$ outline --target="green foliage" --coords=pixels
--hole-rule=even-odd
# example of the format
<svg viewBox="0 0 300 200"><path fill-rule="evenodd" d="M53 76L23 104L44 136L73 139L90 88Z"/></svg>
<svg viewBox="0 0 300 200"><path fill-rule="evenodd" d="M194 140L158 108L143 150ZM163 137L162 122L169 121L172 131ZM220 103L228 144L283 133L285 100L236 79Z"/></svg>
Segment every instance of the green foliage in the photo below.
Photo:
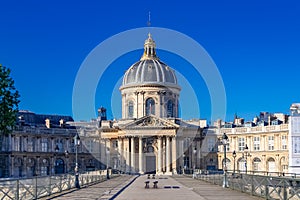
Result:
<svg viewBox="0 0 300 200"><path fill-rule="evenodd" d="M16 119L18 111L19 98L20 96L14 85L14 81L10 76L10 69L0 64L0 135L6 135L12 132L16 122Z"/></svg>

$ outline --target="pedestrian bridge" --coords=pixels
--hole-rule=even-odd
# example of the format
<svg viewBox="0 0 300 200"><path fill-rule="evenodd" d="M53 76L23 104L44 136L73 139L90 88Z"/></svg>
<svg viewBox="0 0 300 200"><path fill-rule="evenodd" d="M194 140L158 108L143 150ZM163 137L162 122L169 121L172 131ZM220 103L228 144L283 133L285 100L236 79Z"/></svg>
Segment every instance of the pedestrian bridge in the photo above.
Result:
<svg viewBox="0 0 300 200"><path fill-rule="evenodd" d="M87 199L105 197L105 199L125 199L131 195L135 196L135 199L150 199L152 200L165 198L174 200L180 197L185 198L182 194L189 196L193 199L202 199L216 199L217 195L220 199L224 199L224 195L227 194L229 199L255 199L259 198L266 199L300 200L300 178L295 175L284 174L286 176L271 176L271 173L258 175L256 174L227 172L226 179L228 188L223 188L224 182L224 174L219 172L207 171L203 173L185 174L169 176L163 175L156 175L149 179L149 175L124 175L116 174L108 177L106 172L97 172L81 174L79 178L81 189L75 188L75 180L74 175L68 174L57 176L36 177L28 179L0 180L0 199L48 199L52 198L56 199L60 195L64 200L65 195L69 195L71 199L81 195L83 199ZM145 187L145 181L149 181L149 187Z"/></svg>

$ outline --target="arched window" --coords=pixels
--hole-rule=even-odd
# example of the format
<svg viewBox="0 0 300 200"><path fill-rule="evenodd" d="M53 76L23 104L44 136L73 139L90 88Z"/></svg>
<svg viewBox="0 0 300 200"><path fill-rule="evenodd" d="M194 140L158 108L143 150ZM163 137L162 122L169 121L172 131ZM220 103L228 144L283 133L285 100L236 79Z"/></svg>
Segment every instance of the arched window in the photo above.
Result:
<svg viewBox="0 0 300 200"><path fill-rule="evenodd" d="M128 106L128 118L133 118L134 106L133 102L131 101L129 101Z"/></svg>
<svg viewBox="0 0 300 200"><path fill-rule="evenodd" d="M173 101L171 100L170 99L167 103L167 117L174 117L173 114Z"/></svg>
<svg viewBox="0 0 300 200"><path fill-rule="evenodd" d="M153 98L148 98L146 101L146 115L154 114L153 115L155 114L155 102Z"/></svg>
<svg viewBox="0 0 300 200"><path fill-rule="evenodd" d="M275 172L276 170L275 159L271 157L267 160L267 162L268 168L267 166L268 172Z"/></svg>
<svg viewBox="0 0 300 200"><path fill-rule="evenodd" d="M253 160L253 171L259 171L260 168L261 170L261 165L260 167L261 163L261 160L259 158L255 157Z"/></svg>

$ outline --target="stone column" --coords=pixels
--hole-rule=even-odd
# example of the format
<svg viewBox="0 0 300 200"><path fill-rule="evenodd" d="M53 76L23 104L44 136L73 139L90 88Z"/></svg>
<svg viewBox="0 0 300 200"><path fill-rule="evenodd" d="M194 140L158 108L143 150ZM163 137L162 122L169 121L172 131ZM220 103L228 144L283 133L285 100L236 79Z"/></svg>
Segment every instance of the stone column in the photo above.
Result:
<svg viewBox="0 0 300 200"><path fill-rule="evenodd" d="M125 141L125 147L126 157L126 161L125 165L126 164L125 168L126 172L130 172L131 168L130 167L130 155L129 142L129 138L126 138Z"/></svg>
<svg viewBox="0 0 300 200"><path fill-rule="evenodd" d="M177 151L176 146L177 148L177 142L176 137L175 135L172 139L171 146L172 144L172 169L173 173L177 173L177 163L176 165L177 157Z"/></svg>
<svg viewBox="0 0 300 200"><path fill-rule="evenodd" d="M11 151L14 151L15 149L15 137L11 137Z"/></svg>
<svg viewBox="0 0 300 200"><path fill-rule="evenodd" d="M170 143L170 139L167 135L166 140L166 171L167 173L170 172L170 165L171 165L170 161L171 149Z"/></svg>
<svg viewBox="0 0 300 200"><path fill-rule="evenodd" d="M158 146L157 155L158 162L157 160L157 172L159 173L163 172L161 171L162 169L162 152L161 154L162 150L162 138L160 137L158 137L157 142Z"/></svg>
<svg viewBox="0 0 300 200"><path fill-rule="evenodd" d="M23 144L22 145L23 147L23 151L29 151L27 150L28 144L27 145L28 140L28 137L24 137L23 140Z"/></svg>
<svg viewBox="0 0 300 200"><path fill-rule="evenodd" d="M39 176L41 175L41 171L40 162L40 156L37 156L36 162L37 160L37 164L36 167L37 165L36 171L36 175Z"/></svg>
<svg viewBox="0 0 300 200"><path fill-rule="evenodd" d="M145 116L145 101L144 97L145 91L141 91L140 93L142 94L142 101L141 106L142 104L142 110L141 108L142 112L142 116Z"/></svg>
<svg viewBox="0 0 300 200"><path fill-rule="evenodd" d="M36 147L35 151L38 152L42 151L41 150L40 147L41 139L42 138L38 137L36 139Z"/></svg>
<svg viewBox="0 0 300 200"><path fill-rule="evenodd" d="M162 160L162 172L165 172L166 170L166 138L164 137L162 137L162 146L161 150Z"/></svg>
<svg viewBox="0 0 300 200"><path fill-rule="evenodd" d="M140 117L138 112L139 110L139 99L138 101L139 95L138 96L139 92L138 93L137 91L133 93L136 95L136 107L135 105L136 111L136 118L139 118Z"/></svg>
<svg viewBox="0 0 300 200"><path fill-rule="evenodd" d="M51 138L51 143L50 152L54 152L55 150L55 139L53 138ZM30 140L31 140L33 145L34 145L34 139L35 138L30 138ZM33 147L32 145L32 147L34 151L34 146Z"/></svg>
<svg viewBox="0 0 300 200"><path fill-rule="evenodd" d="M123 170L124 157L123 152L124 152L123 148L124 150L123 145L123 138L119 138L118 141L118 149L119 157L118 155L119 163L119 168L122 172Z"/></svg>
<svg viewBox="0 0 300 200"><path fill-rule="evenodd" d="M135 171L135 144L134 139L136 138L132 137L131 140L131 168L132 170L130 171L134 173Z"/></svg>
<svg viewBox="0 0 300 200"><path fill-rule="evenodd" d="M180 158L179 162L179 166L181 166L182 171L184 168L184 157L183 153L184 155L184 149L183 151L184 147L184 143L183 138L179 138L179 142L178 140L179 144L179 156Z"/></svg>
<svg viewBox="0 0 300 200"><path fill-rule="evenodd" d="M14 156L10 155L9 157L11 158L9 159L11 166L11 171L10 169L11 173L10 171L11 177L14 177L15 176L14 169L15 168L14 165Z"/></svg>
<svg viewBox="0 0 300 200"><path fill-rule="evenodd" d="M110 160L110 147L111 149L110 145L110 141L108 138L106 141L106 155L107 161L106 159L107 167L107 168L112 166L109 165L111 165Z"/></svg>
<svg viewBox="0 0 300 200"><path fill-rule="evenodd" d="M143 147L142 142L143 144L142 140L142 137L139 137L139 173L143 174Z"/></svg>
<svg viewBox="0 0 300 200"><path fill-rule="evenodd" d="M28 176L27 171L27 157L25 156L23 156L23 164L22 175Z"/></svg>

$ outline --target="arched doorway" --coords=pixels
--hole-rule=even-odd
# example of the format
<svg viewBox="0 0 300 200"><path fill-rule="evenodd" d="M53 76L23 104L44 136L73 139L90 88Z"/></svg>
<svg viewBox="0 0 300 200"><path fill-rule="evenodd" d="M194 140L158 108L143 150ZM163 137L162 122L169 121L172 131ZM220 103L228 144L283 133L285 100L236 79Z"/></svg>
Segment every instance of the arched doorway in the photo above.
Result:
<svg viewBox="0 0 300 200"><path fill-rule="evenodd" d="M246 163L244 158L239 158L237 162L238 166L238 170L242 172L245 172L246 170Z"/></svg>
<svg viewBox="0 0 300 200"><path fill-rule="evenodd" d="M26 172L27 170L27 175L28 177L32 176L36 176L37 175L36 172L36 160L33 158L28 158L27 161L27 167Z"/></svg>
<svg viewBox="0 0 300 200"><path fill-rule="evenodd" d="M63 160L59 158L60 159L56 159L55 164L55 174L63 174L64 172L64 161Z"/></svg>
<svg viewBox="0 0 300 200"><path fill-rule="evenodd" d="M276 172L277 171L276 168L275 159L271 157L267 160L267 168L268 170L266 171L271 172Z"/></svg>
<svg viewBox="0 0 300 200"><path fill-rule="evenodd" d="M231 161L228 158L226 158L226 165L225 165L225 163L224 163L224 159L222 160L222 167L223 167L223 170L230 170L231 169ZM226 167L225 166L226 166ZM225 167L225 168L224 168Z"/></svg>
<svg viewBox="0 0 300 200"><path fill-rule="evenodd" d="M146 165L145 172L145 173L149 173L154 174L156 173L156 155L154 153L154 147L152 145L148 145L146 148L146 152L145 157L146 155L146 160L145 167Z"/></svg>
<svg viewBox="0 0 300 200"><path fill-rule="evenodd" d="M286 156L285 158L284 156L280 158L280 172L285 173L289 172L288 171L288 159L287 161Z"/></svg>
<svg viewBox="0 0 300 200"><path fill-rule="evenodd" d="M261 166L261 160L257 157L256 156L253 160L253 171L261 171L262 167Z"/></svg>

